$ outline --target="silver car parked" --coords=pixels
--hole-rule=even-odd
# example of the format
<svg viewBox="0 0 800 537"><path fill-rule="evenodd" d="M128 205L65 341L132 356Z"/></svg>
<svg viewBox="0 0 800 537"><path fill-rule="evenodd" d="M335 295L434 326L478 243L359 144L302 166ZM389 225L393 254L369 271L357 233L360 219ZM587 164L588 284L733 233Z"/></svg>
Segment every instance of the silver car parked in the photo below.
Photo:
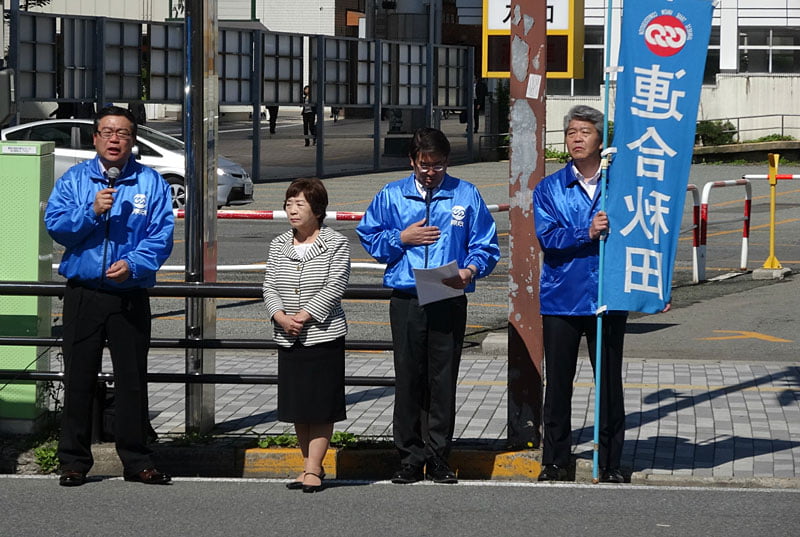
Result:
<svg viewBox="0 0 800 537"><path fill-rule="evenodd" d="M0 131L0 139L10 140L55 141L55 178L59 178L70 167L80 162L94 157L96 153L93 143L94 123L89 119L57 119L32 122L6 128ZM158 171L170 185L173 199L173 208L184 208L186 199L184 143L178 139L145 126L139 125L134 153L140 162ZM248 204L253 202L253 183L248 173L239 165L223 157L219 157L217 172L218 178L217 207Z"/></svg>

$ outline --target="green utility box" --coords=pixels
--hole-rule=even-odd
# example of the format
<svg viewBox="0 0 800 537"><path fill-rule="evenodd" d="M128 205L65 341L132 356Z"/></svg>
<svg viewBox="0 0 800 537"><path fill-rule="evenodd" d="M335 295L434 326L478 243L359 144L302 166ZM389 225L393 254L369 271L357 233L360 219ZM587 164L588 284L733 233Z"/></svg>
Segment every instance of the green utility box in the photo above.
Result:
<svg viewBox="0 0 800 537"><path fill-rule="evenodd" d="M0 216L0 281L52 281L52 263L53 243L46 230L43 220L46 204L53 186L54 164L54 142L0 142L0 199L3 207ZM47 405L44 387L42 382L0 380L0 432L28 433L34 430ZM17 336L42 337L51 335L51 297L0 295L0 336ZM0 369L37 370L50 370L49 348L40 347L0 345Z"/></svg>

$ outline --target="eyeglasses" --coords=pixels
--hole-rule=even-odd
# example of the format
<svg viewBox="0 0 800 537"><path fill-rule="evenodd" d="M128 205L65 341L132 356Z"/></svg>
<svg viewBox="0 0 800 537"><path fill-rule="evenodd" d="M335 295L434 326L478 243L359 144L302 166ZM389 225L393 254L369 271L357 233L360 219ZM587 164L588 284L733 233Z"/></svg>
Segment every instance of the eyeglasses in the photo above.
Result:
<svg viewBox="0 0 800 537"><path fill-rule="evenodd" d="M131 139L133 135L132 132L126 129L116 129L107 128L95 131L101 138L106 139L110 139L114 134L121 140L127 140Z"/></svg>
<svg viewBox="0 0 800 537"><path fill-rule="evenodd" d="M437 165L429 164L418 164L417 166L420 172L424 173L428 173L432 171L439 173L445 170L447 166L446 164L435 164Z"/></svg>

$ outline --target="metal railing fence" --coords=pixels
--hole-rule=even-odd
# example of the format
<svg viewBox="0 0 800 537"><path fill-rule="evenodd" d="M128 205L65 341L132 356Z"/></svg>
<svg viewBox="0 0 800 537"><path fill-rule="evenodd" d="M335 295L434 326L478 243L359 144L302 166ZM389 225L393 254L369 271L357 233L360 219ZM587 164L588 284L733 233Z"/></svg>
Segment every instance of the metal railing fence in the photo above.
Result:
<svg viewBox="0 0 800 537"><path fill-rule="evenodd" d="M262 298L262 285L231 283L161 283L148 290L151 297L242 298ZM194 348L240 350L276 350L277 346L274 341L265 339L206 338L198 340L182 338L151 338L151 348L181 349ZM185 373L147 373L148 382L199 384L277 384L277 375ZM0 281L0 295L15 296L40 296L61 297L64 293L65 284L61 282ZM41 371L0 369L0 381L63 381L63 373L58 371ZM0 345L59 347L63 341L59 337L11 336L0 336ZM375 286L349 286L344 295L344 299L385 300L391 298L391 289ZM385 341L346 340L345 345L346 350L369 351L384 351L392 349L392 342ZM350 376L345 378L345 384L352 386L394 386L395 377L376 377ZM98 382L113 381L113 374L100 372Z"/></svg>

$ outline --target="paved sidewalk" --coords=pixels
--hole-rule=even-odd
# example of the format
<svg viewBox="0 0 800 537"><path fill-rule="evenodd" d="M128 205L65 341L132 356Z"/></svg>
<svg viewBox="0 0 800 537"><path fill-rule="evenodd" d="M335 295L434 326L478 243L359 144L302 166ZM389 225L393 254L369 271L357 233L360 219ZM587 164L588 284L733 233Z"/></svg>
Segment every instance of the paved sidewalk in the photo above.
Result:
<svg viewBox="0 0 800 537"><path fill-rule="evenodd" d="M750 364L741 362L642 360L627 360L624 371L627 426L623 465L634 472L634 481L658 478L676 479L707 478L726 481L800 478L800 366L792 363L768 363ZM459 445L483 443L502 451L506 435L506 361L504 357L465 353L460 373L455 437ZM291 425L276 421L276 386L221 385L217 387L216 433L235 436L292 433ZM393 403L393 387L347 387L348 419L335 425L336 430L362 435L390 438ZM591 461L593 428L593 375L587 357L579 365L573 402L574 455L580 460ZM184 415L183 384L151 384L151 412L155 429L162 434L183 432ZM217 373L276 374L277 360L273 354L217 353ZM348 354L346 375L393 376L391 354ZM182 369L182 359L168 353L153 352L150 365L151 372L176 372Z"/></svg>

